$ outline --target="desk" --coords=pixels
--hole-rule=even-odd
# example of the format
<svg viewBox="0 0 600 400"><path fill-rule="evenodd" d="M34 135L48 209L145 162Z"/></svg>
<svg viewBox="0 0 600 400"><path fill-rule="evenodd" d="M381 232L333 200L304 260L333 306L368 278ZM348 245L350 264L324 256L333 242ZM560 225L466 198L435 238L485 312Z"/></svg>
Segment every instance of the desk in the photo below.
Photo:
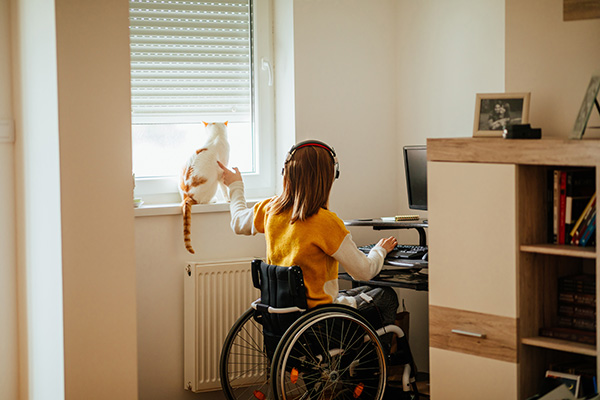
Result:
<svg viewBox="0 0 600 400"><path fill-rule="evenodd" d="M375 230L405 229L416 229L419 234L419 245L426 246L427 244L425 229L429 226L427 220L401 221L392 221L384 220L381 218L374 218L372 219L363 219L345 220L344 223L347 226L357 226L371 227Z"/></svg>
<svg viewBox="0 0 600 400"><path fill-rule="evenodd" d="M355 280L347 273L338 273L338 279L351 281L353 287L365 285L369 286L392 287L411 289L417 291L428 291L428 275L417 272L409 272L398 274L389 275L383 270L381 273L370 280L365 281Z"/></svg>
<svg viewBox="0 0 600 400"><path fill-rule="evenodd" d="M346 273L339 273L338 278L344 280L352 281L353 287L361 285L380 286L385 286L412 289L418 291L428 291L428 275L424 273L397 270L392 272L384 269L381 273L372 279L367 281L358 281L354 280ZM425 229L428 225L427 221L422 220L406 221L392 221L379 218L373 219L362 219L348 220L344 221L344 225L357 227L362 226L367 227L371 227L375 230L404 229L416 229L419 234L419 245L427 246Z"/></svg>

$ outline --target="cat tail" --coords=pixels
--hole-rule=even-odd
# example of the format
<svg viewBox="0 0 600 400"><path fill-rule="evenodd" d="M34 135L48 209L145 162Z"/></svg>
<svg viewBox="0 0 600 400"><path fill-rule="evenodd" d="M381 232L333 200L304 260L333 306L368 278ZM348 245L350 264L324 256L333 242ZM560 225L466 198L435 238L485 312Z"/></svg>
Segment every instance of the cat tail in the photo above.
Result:
<svg viewBox="0 0 600 400"><path fill-rule="evenodd" d="M183 231L185 247L191 254L195 254L194 250L191 243L191 206L196 202L191 198L186 196L183 202L182 206L183 220Z"/></svg>

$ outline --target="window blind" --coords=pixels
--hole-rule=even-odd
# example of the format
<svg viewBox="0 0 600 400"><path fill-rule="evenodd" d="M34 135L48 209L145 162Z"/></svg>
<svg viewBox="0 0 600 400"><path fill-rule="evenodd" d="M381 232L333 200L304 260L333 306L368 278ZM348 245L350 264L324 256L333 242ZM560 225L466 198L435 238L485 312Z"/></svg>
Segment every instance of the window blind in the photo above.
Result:
<svg viewBox="0 0 600 400"><path fill-rule="evenodd" d="M240 0L212 2L167 0L130 0L131 85L132 89L132 115L135 123L150 119L168 122L184 122L192 120L226 120L238 122L246 122L251 120L252 81L251 76L251 49L250 0Z"/></svg>

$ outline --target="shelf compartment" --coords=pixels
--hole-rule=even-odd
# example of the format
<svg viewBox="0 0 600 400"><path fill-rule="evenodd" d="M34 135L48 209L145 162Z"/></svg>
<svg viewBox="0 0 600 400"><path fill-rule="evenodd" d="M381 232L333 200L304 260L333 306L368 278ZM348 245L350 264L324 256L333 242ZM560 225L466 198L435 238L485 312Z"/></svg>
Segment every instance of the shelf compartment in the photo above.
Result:
<svg viewBox="0 0 600 400"><path fill-rule="evenodd" d="M522 338L521 343L526 345L549 349L584 355L596 357L597 355L597 351L596 346L564 340L552 338L537 336L538 337Z"/></svg>
<svg viewBox="0 0 600 400"><path fill-rule="evenodd" d="M546 244L535 244L533 245L521 245L520 250L524 252L542 254L573 257L581 258L594 259L596 258L596 247L583 247L568 245Z"/></svg>

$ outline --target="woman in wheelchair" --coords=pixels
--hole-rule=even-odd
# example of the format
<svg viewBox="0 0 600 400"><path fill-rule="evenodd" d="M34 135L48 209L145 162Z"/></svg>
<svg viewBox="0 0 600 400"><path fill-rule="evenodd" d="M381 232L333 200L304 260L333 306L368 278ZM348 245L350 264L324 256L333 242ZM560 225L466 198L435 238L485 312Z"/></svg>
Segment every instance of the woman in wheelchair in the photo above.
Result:
<svg viewBox="0 0 600 400"><path fill-rule="evenodd" d="M338 283L338 267L340 263L355 280L369 280L381 271L385 257L398 244L394 237L383 238L366 255L358 249L342 220L327 207L333 182L339 175L339 166L334 149L323 142L312 140L299 143L288 152L283 169L283 193L258 203L252 208L248 208L245 200L243 180L238 169L229 170L220 163L223 173L223 179L230 192L231 227L236 234L249 235L264 233L267 247L267 266L276 268L298 266L301 272L307 308L312 309L318 308L315 317L309 317L306 322L311 328L294 323L290 329L296 327L293 338L289 332L279 332L275 342L278 350L268 349L268 363L279 364L282 372L271 373L274 398L345 398L347 393L350 398L378 399L383 396L385 380L380 369L385 370L385 362L375 359L364 361L365 343L373 341L378 348L367 350L376 355L384 352L381 341L370 333L370 325L377 329L394 323L398 304L397 296L392 288L373 288L365 286L340 293ZM318 343L322 329L330 336L347 338L359 331L361 340L346 347L336 361L331 360L331 351L326 355L316 353L315 346L326 347ZM228 398L240 399L245 397L224 387ZM265 396L260 390L253 390L249 399ZM278 351L285 343L292 345L292 349ZM324 316L324 312L339 315L333 319ZM323 308L319 306L335 303L341 306ZM299 376L303 383L302 389L297 389ZM340 368L341 360L347 362L351 363ZM370 364L375 364L376 373L372 372L373 365L363 370ZM360 363L356 360L363 355Z"/></svg>

